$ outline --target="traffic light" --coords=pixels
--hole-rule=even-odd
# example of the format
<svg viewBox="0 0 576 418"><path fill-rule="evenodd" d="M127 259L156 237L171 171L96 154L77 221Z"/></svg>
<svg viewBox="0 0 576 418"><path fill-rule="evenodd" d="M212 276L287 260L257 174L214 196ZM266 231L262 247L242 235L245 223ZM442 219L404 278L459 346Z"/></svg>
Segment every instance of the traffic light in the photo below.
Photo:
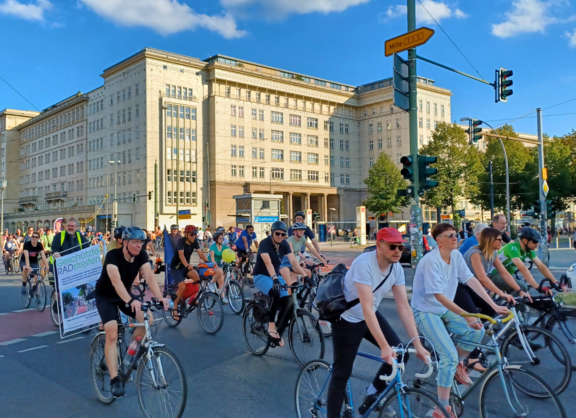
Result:
<svg viewBox="0 0 576 418"><path fill-rule="evenodd" d="M403 174L403 178L413 183L414 181L414 176L413 169L411 168L413 164L413 160L412 156L403 156L400 160L401 164L403 165L403 169L401 171L402 176Z"/></svg>
<svg viewBox="0 0 576 418"><path fill-rule="evenodd" d="M404 197L413 198L415 194L414 191L414 186L409 186L405 189L401 189L397 190L397 196L400 197Z"/></svg>
<svg viewBox="0 0 576 418"><path fill-rule="evenodd" d="M539 200L538 200L534 202L534 210L533 217L534 219L538 219L540 215L541 211L541 204Z"/></svg>
<svg viewBox="0 0 576 418"><path fill-rule="evenodd" d="M420 188L419 193L421 192L428 191L433 188L438 186L439 182L434 180L431 180L430 177L438 173L438 168L430 168L429 165L437 162L437 157L428 156L422 155L418 155L419 173L419 184Z"/></svg>
<svg viewBox="0 0 576 418"><path fill-rule="evenodd" d="M513 82L510 78L513 74L513 70L508 70L504 68L500 68L497 72L497 82L496 86L497 92L497 101L507 102L507 97L513 95L513 90L508 87L513 86Z"/></svg>
<svg viewBox="0 0 576 418"><path fill-rule="evenodd" d="M409 63L396 54L394 54L393 73L393 105L408 112L409 110Z"/></svg>
<svg viewBox="0 0 576 418"><path fill-rule="evenodd" d="M482 128L480 128L482 121L477 119L473 119L472 121L471 128L471 142L476 143L481 139L482 135L481 136Z"/></svg>
<svg viewBox="0 0 576 418"><path fill-rule="evenodd" d="M132 198L132 202L134 202L135 204L136 200L136 194L134 193Z"/></svg>
<svg viewBox="0 0 576 418"><path fill-rule="evenodd" d="M320 214L318 212L314 212L313 215L313 221L317 222L320 221Z"/></svg>
<svg viewBox="0 0 576 418"><path fill-rule="evenodd" d="M550 218L555 218L556 216L556 210L554 206L554 202L551 200L546 200L547 216L550 220Z"/></svg>
<svg viewBox="0 0 576 418"><path fill-rule="evenodd" d="M152 200L152 191L149 191L148 194L148 200Z"/></svg>

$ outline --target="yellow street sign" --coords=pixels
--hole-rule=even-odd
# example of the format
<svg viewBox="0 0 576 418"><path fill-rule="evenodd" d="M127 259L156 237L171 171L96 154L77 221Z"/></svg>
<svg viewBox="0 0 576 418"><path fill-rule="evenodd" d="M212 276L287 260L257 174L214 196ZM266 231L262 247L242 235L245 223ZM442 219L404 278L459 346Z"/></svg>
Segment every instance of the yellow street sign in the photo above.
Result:
<svg viewBox="0 0 576 418"><path fill-rule="evenodd" d="M186 219L191 219L191 215L190 214L187 214L183 215L179 215L179 219L181 220Z"/></svg>
<svg viewBox="0 0 576 418"><path fill-rule="evenodd" d="M543 168L542 169L542 176L543 180L547 180L547 168L545 167Z"/></svg>
<svg viewBox="0 0 576 418"><path fill-rule="evenodd" d="M546 197L549 191L550 190L546 180L544 180L542 188L543 192Z"/></svg>
<svg viewBox="0 0 576 418"><path fill-rule="evenodd" d="M435 32L431 29L424 27L411 32L410 32L389 40L385 41L385 56L390 56L396 53L410 49L425 44L432 36Z"/></svg>
<svg viewBox="0 0 576 418"><path fill-rule="evenodd" d="M441 219L453 219L453 215L451 214L441 214Z"/></svg>

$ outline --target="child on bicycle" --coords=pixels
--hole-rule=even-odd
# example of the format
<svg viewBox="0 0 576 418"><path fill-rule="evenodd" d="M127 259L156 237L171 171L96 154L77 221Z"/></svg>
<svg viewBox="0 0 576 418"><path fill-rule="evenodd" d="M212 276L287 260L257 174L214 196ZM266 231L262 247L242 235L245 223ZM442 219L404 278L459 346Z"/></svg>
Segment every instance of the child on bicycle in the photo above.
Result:
<svg viewBox="0 0 576 418"><path fill-rule="evenodd" d="M459 282L466 284L498 314L504 315L508 312L507 308L496 305L466 265L462 255L458 250L458 233L452 224L440 223L433 228L432 236L438 242L438 247L423 257L420 261L416 270L413 285L412 307L418 329L434 346L440 358L437 377L439 402L449 413L453 414L449 402L450 391L454 378L461 384L470 385L472 382L462 361L480 342L484 335L484 330L479 320L475 320L469 323L460 315L467 312L453 302ZM448 333L455 333L471 343L455 347ZM432 417L443 416L437 409Z"/></svg>

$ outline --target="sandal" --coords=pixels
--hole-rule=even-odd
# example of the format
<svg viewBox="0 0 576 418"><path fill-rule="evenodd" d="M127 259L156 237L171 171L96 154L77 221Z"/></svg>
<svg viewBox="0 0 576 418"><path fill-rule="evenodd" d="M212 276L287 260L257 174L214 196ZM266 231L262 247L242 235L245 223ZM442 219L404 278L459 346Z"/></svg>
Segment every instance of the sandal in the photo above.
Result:
<svg viewBox="0 0 576 418"><path fill-rule="evenodd" d="M483 353L481 352L480 352L477 358L473 358L467 357L463 362L464 367L469 370L474 370L481 373L485 372L487 369L484 364L485 364L486 360Z"/></svg>
<svg viewBox="0 0 576 418"><path fill-rule="evenodd" d="M275 332L268 331L268 337L273 348L277 346L279 347L283 347L284 346L284 342L282 338L279 335L277 331ZM273 335L274 334L278 337L273 337Z"/></svg>

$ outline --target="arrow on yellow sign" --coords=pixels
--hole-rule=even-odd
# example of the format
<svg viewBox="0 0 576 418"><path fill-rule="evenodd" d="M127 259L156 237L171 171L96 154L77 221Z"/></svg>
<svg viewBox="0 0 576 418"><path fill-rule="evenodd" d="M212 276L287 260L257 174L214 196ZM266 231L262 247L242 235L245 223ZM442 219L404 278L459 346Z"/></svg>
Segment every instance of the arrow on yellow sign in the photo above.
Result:
<svg viewBox="0 0 576 418"><path fill-rule="evenodd" d="M385 56L390 56L396 53L410 49L424 44L435 34L434 30L424 27L411 32L410 32L389 40L385 41Z"/></svg>

